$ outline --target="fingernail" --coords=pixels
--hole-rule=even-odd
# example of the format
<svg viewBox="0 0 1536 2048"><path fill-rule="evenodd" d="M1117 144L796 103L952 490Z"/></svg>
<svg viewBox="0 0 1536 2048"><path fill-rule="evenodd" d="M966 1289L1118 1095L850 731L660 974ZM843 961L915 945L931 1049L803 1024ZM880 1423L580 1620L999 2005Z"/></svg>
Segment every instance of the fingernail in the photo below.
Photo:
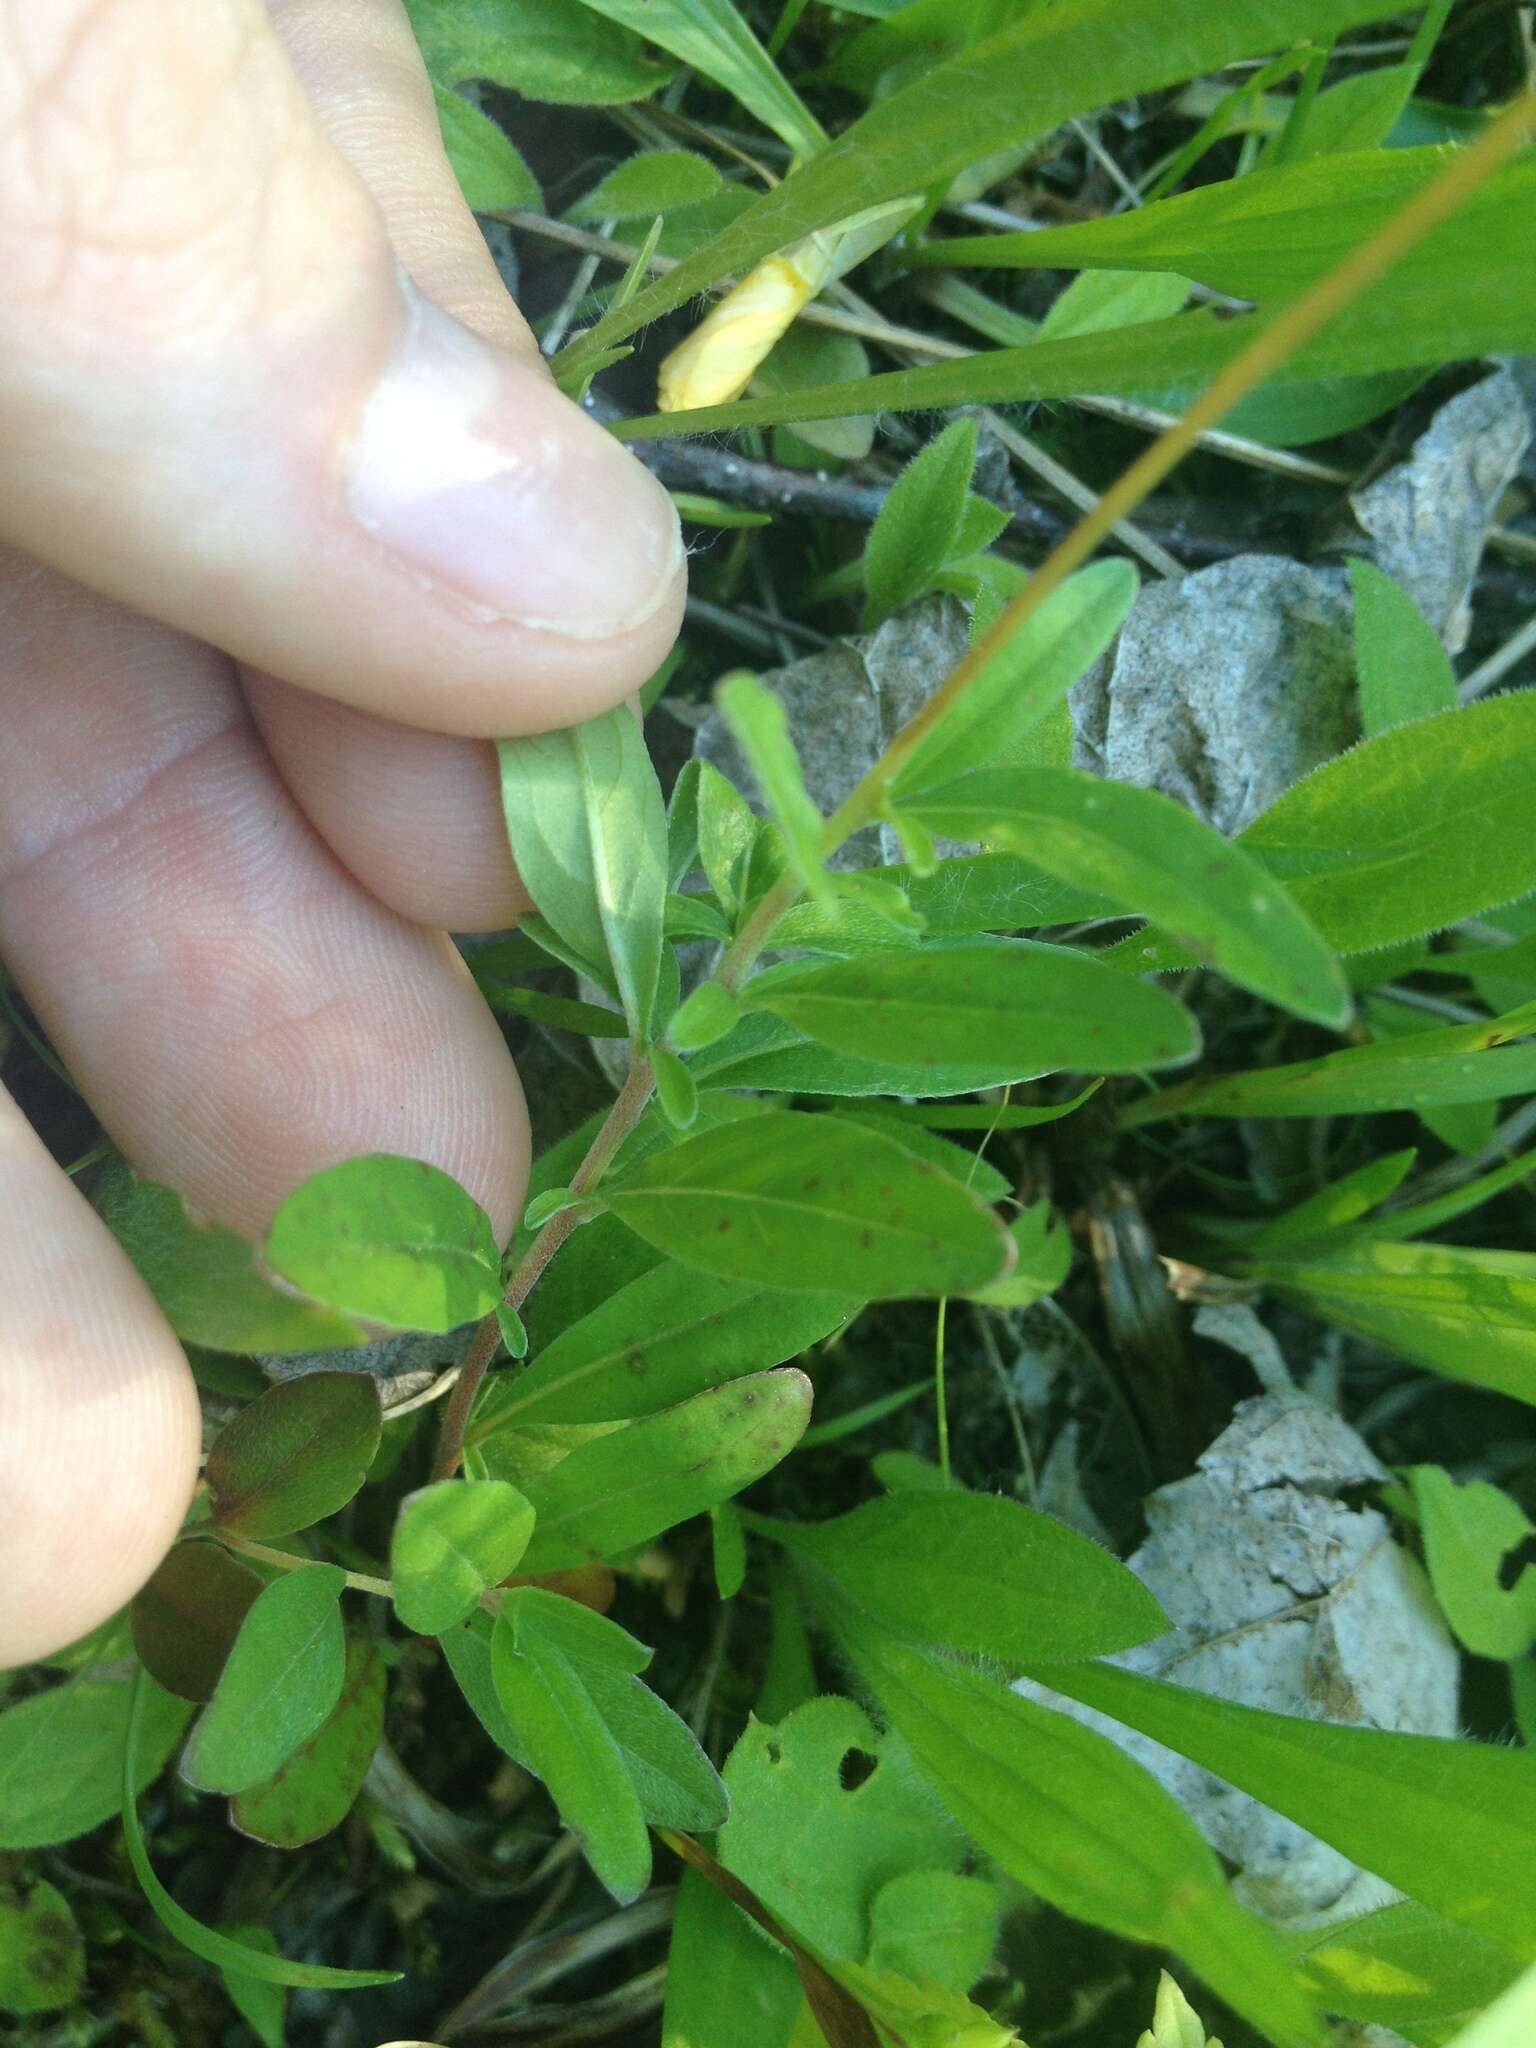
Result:
<svg viewBox="0 0 1536 2048"><path fill-rule="evenodd" d="M503 618L576 638L611 638L642 623L664 603L684 556L678 519L667 493L631 455L559 393L537 368L490 347L406 284L407 318L398 350L363 408L346 458L345 488L354 516L376 541L435 587L453 592L485 619Z"/></svg>

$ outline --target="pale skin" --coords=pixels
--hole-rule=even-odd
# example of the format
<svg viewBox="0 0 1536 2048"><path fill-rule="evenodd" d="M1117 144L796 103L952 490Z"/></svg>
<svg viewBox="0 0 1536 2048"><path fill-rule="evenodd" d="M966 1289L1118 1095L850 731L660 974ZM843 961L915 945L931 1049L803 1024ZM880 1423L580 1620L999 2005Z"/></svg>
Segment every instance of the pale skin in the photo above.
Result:
<svg viewBox="0 0 1536 2048"><path fill-rule="evenodd" d="M556 392L457 192L400 0L0 0L0 952L108 1131L139 1169L182 1190L195 1211L257 1236L285 1191L325 1163L376 1149L431 1159L471 1188L505 1238L519 1211L529 1158L525 1104L500 1035L443 931L503 928L527 905L506 851L489 736L559 727L620 702L660 663L682 615L683 563L671 506L640 468ZM175 1537L196 1482L200 1415L186 1359L136 1274L9 1099L0 1094L0 1668L71 1643L131 1598Z"/></svg>

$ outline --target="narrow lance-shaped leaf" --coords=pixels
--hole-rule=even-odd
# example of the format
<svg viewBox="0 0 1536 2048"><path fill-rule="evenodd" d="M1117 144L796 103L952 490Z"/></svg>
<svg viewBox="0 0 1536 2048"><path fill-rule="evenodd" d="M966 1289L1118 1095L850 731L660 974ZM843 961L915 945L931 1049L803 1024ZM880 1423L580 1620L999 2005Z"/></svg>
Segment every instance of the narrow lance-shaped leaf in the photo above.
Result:
<svg viewBox="0 0 1536 2048"><path fill-rule="evenodd" d="M1342 973L1311 921L1261 863L1238 843L1228 841L1183 806L1159 792L1063 769L1023 768L979 772L909 800L908 807L929 829L1019 852L1062 879L1100 892L1122 909L1146 915L1170 931L1197 957L1238 984L1301 1016L1337 1027L1348 1020L1352 1002Z"/></svg>
<svg viewBox="0 0 1536 2048"><path fill-rule="evenodd" d="M823 821L807 791L782 702L753 676L741 671L723 680L716 693L718 704L747 759L763 799L783 835L785 851L796 876L808 895L825 909L836 904L836 890L823 865L821 853Z"/></svg>
<svg viewBox="0 0 1536 2048"><path fill-rule="evenodd" d="M713 1276L672 1260L663 1260L649 1271L613 1289L548 1342L505 1390L488 1389L476 1411L477 1434L482 1421L594 1422L648 1415L743 1375L793 1359L839 1326L858 1305L852 1296L796 1293Z"/></svg>
<svg viewBox="0 0 1536 2048"><path fill-rule="evenodd" d="M1365 1239L1353 1241L1332 1252L1305 1249L1293 1260L1272 1257L1243 1263L1244 1274L1297 1301L1321 1318L1385 1345L1406 1359L1536 1406L1536 1258L1531 1253Z"/></svg>
<svg viewBox="0 0 1536 2048"><path fill-rule="evenodd" d="M1535 1002L1485 1023L1428 1030L1278 1067L1196 1081L1138 1099L1121 1113L1121 1126L1130 1127L1188 1113L1212 1117L1304 1117L1357 1114L1491 1100L1536 1088L1536 1046L1526 1035L1536 1033Z"/></svg>
<svg viewBox="0 0 1536 2048"><path fill-rule="evenodd" d="M787 1368L739 1379L579 1446L546 1472L528 1480L526 1489L537 1520L523 1563L529 1573L542 1573L613 1556L643 1544L738 1492L786 1456L804 1430L811 1409L811 1386L800 1372Z"/></svg>
<svg viewBox="0 0 1536 2048"><path fill-rule="evenodd" d="M558 360L561 375L581 371L587 360L711 285L822 227L943 181L995 152L1021 148L1078 115L1132 94L1147 93L1301 38L1328 38L1382 13L1381 0L1247 0L1181 18L1174 32L1161 0L1070 0L1070 4L1035 10L971 50L936 65L879 103L709 244L588 332Z"/></svg>
<svg viewBox="0 0 1536 2048"><path fill-rule="evenodd" d="M1124 622L1140 583L1131 563L1118 559L1096 563L1072 576L986 658L967 687L906 758L891 785L892 801L904 808L913 794L928 791L1006 759L1107 647Z"/></svg>
<svg viewBox="0 0 1536 2048"><path fill-rule="evenodd" d="M859 1624L841 1604L828 1611L839 1642L911 1749L915 1763L980 1847L1020 1882L1066 1912L1129 1937L1174 1950L1223 1996L1277 2041L1295 2045L1318 2039L1318 2026L1269 1929L1233 1900L1213 1852L1185 1814L1158 1783L1103 1737L973 1672L934 1660L870 1625Z"/></svg>
<svg viewBox="0 0 1536 2048"><path fill-rule="evenodd" d="M1156 1600L1116 1558L1062 1523L998 1496L952 1491L941 1494L908 1492L868 1503L830 1522L757 1524L777 1542L831 1576L845 1595L879 1622L901 1634L1014 1663L1053 1657L1076 1658L1110 1653L1163 1633L1170 1624Z"/></svg>
<svg viewBox="0 0 1536 2048"><path fill-rule="evenodd" d="M610 965L634 1034L647 1035L658 984L667 878L667 831L663 798L639 728L628 709L622 707L567 730L499 742L503 806L513 858L543 918L580 957Z"/></svg>
<svg viewBox="0 0 1536 2048"><path fill-rule="evenodd" d="M883 1136L839 1121L792 1111L771 1111L695 1135L671 1151L651 1155L605 1192L607 1204L622 1221L666 1253L728 1277L818 1292L852 1286L866 1300L965 1291L1001 1275L1011 1250L995 1215L968 1190Z"/></svg>
<svg viewBox="0 0 1536 2048"><path fill-rule="evenodd" d="M867 601L863 627L867 632L883 618L922 593L953 552L963 519L976 452L976 423L972 417L954 421L928 443L901 472L881 508L866 544L863 564Z"/></svg>
<svg viewBox="0 0 1536 2048"><path fill-rule="evenodd" d="M399 1982L401 1972L352 1971L290 1961L213 1931L176 1903L160 1882L149 1859L137 1812L137 1792L139 1784L139 1739L150 1682L142 1671L135 1680L126 1742L123 1747L120 1786L124 1834L130 1860L141 1889L162 1925L190 1952L224 1970L230 1970L274 1984L325 1990L364 1988Z"/></svg>
<svg viewBox="0 0 1536 2048"><path fill-rule="evenodd" d="M748 983L741 994L744 1011L767 1010L824 1045L867 1058L941 1067L1137 1072L1182 1063L1199 1049L1195 1019L1168 992L1150 983L1131 982L1082 951L1024 941L979 940L907 951L874 953L826 964L776 968Z"/></svg>
<svg viewBox="0 0 1536 2048"><path fill-rule="evenodd" d="M466 202L477 212L517 207L541 208L542 196L537 180L514 144L497 123L457 92L435 85L434 95L444 147Z"/></svg>
<svg viewBox="0 0 1536 2048"><path fill-rule="evenodd" d="M583 5L614 22L635 31L719 85L755 115L797 155L812 156L826 141L825 132L749 29L735 0L580 0Z"/></svg>
<svg viewBox="0 0 1536 2048"><path fill-rule="evenodd" d="M1526 1879L1536 1818L1536 1776L1527 1753L1484 1743L1329 1724L1279 1715L1101 1664L1042 1668L1037 1675L1044 1683L1146 1734L1263 1801L1418 1900L1490 1936L1520 1958L1536 1954L1536 1900Z"/></svg>
<svg viewBox="0 0 1536 2048"><path fill-rule="evenodd" d="M1457 708L1457 685L1454 669L1438 636L1405 588L1359 557L1349 564L1355 603L1354 633L1362 728L1367 739L1407 722Z"/></svg>
<svg viewBox="0 0 1536 2048"><path fill-rule="evenodd" d="M644 1814L619 1750L541 1604L529 1600L525 1591L511 1595L497 1620L492 1641L492 1668L497 1699L567 1825L577 1834L596 1875L622 1903L639 1896L650 1879L651 1855Z"/></svg>

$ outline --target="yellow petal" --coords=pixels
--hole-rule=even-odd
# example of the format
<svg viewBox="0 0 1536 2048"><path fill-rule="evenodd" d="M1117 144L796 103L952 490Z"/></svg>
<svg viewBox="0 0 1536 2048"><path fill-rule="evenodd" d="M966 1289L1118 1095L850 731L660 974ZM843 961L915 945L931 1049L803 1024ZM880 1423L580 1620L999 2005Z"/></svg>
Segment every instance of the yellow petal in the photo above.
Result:
<svg viewBox="0 0 1536 2048"><path fill-rule="evenodd" d="M790 260L777 256L766 259L735 287L664 361L660 370L658 400L661 411L684 411L731 402L742 394L759 366L812 296L812 283Z"/></svg>

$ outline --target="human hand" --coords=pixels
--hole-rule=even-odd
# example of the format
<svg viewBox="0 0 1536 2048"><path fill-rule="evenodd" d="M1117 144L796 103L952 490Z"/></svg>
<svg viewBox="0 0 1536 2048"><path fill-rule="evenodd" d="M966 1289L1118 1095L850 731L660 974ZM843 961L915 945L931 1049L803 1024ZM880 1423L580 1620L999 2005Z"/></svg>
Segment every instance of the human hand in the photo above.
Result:
<svg viewBox="0 0 1536 2048"><path fill-rule="evenodd" d="M562 726L612 706L654 669L677 631L683 558L673 509L645 471L555 390L455 187L399 0L0 0L0 437L8 464L0 548L0 951L110 1133L141 1171L182 1188L194 1210L256 1236L289 1187L327 1162L375 1149L429 1158L474 1191L505 1238L519 1210L527 1167L526 1113L505 1045L442 929L499 928L526 905L505 850L493 753L483 736ZM0 1101L0 1668L76 1639L133 1594L175 1535L195 1481L200 1417L186 1360L136 1274L7 1097Z"/></svg>

